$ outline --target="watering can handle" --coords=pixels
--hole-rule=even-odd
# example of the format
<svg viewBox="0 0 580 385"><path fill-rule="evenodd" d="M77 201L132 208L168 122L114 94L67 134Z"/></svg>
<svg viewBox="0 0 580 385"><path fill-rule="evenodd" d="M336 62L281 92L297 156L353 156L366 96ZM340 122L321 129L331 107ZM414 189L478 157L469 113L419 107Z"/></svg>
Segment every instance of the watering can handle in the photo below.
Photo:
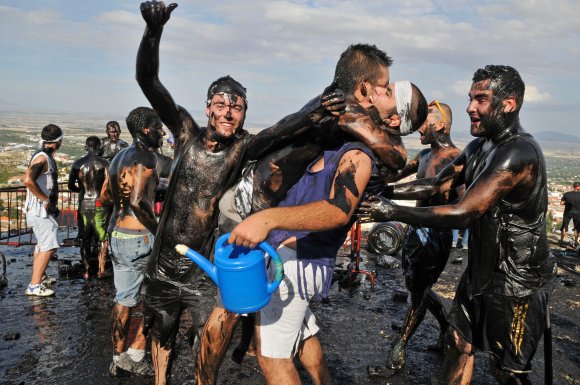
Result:
<svg viewBox="0 0 580 385"><path fill-rule="evenodd" d="M263 241L257 247L261 249L270 255L274 264L275 269L275 273L274 280L270 283L268 283L267 288L268 293L272 293L273 291L277 289L284 275L283 263L279 255L273 247L267 242ZM217 240L215 245L216 249L222 247L227 241L229 239L230 233L226 233Z"/></svg>

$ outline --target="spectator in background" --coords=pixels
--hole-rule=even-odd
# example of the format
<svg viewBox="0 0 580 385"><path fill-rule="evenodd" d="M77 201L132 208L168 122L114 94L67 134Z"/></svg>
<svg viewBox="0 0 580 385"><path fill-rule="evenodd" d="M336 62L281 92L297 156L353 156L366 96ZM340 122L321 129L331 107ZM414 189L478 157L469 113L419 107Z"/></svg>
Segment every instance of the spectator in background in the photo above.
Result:
<svg viewBox="0 0 580 385"><path fill-rule="evenodd" d="M83 277L88 280L90 273L90 260L98 259L98 270L97 277L102 278L105 273L105 266L108 243L106 239L107 213L97 207L100 203L101 190L107 175L109 164L104 158L99 157L98 153L101 149L101 140L95 136L89 136L86 140L85 148L87 154L74 162L69 175L68 186L70 190L78 193L78 238L81 242L81 255L84 268Z"/></svg>
<svg viewBox="0 0 580 385"><path fill-rule="evenodd" d="M98 154L100 156L106 159L110 163L116 154L118 154L123 148L127 148L129 145L128 143L120 139L121 128L117 121L109 121L106 125L106 129L107 137L102 139L102 145L101 149Z"/></svg>
<svg viewBox="0 0 580 385"><path fill-rule="evenodd" d="M578 231L580 227L580 182L574 182L572 191L564 193L561 199L561 205L565 205L562 226L560 230L561 235L559 243L560 246L565 246L564 238L568 230L569 223L573 218L574 232L574 247L578 247Z"/></svg>
<svg viewBox="0 0 580 385"><path fill-rule="evenodd" d="M54 295L54 291L46 286L55 282L54 278L49 278L44 274L50 260L54 255L59 246L58 237L58 224L56 220L59 214L58 204L58 172L56 163L53 157L54 153L61 147L63 135L61 128L53 124L49 124L42 129L41 137L42 148L33 155L25 175L24 181L27 191L24 207L27 223L30 226L38 242L34 250L33 264L31 281L24 294L31 296L49 296Z"/></svg>

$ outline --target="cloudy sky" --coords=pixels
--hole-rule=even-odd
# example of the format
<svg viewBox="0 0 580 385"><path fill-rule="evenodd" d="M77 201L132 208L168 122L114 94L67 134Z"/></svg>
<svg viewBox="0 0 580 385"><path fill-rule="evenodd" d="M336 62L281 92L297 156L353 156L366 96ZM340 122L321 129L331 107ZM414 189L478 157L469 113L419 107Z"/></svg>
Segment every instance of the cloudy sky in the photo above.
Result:
<svg viewBox="0 0 580 385"><path fill-rule="evenodd" d="M469 0L345 1L322 0L269 1L265 0L219 1L180 1L165 29L161 44L160 78L178 103L187 108L202 125L207 123L202 111L207 86L219 76L230 74L247 87L249 102L247 126L261 128L296 110L330 83L338 56L349 44L362 42L375 44L394 57L390 81L411 80L421 88L428 100L436 98L449 103L454 111L454 131L468 132L465 108L473 71L487 64L508 64L519 70L526 84L526 95L522 113L522 123L531 132L551 130L577 135L580 118L580 21L580 1L574 0ZM135 56L145 25L140 13L138 1L116 0L85 1L71 0L0 0L0 111L86 113L102 115L103 120L123 119L129 110L139 105L148 105L134 79Z"/></svg>

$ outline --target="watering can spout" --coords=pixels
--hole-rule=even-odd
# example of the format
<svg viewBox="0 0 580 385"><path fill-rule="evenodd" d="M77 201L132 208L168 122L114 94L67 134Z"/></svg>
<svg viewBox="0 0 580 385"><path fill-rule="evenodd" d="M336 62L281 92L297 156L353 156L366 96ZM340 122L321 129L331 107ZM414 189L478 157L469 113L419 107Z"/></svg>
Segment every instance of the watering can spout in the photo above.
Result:
<svg viewBox="0 0 580 385"><path fill-rule="evenodd" d="M216 266L214 265L201 255L183 244L179 244L175 246L175 250L180 254L187 257L193 261L213 280L215 284L219 286L217 270Z"/></svg>

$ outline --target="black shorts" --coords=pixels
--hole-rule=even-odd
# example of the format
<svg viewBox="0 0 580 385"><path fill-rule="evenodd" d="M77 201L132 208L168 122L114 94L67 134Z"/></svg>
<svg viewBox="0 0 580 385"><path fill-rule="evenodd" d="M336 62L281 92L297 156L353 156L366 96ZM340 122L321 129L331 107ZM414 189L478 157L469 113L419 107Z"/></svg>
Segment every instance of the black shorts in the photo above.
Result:
<svg viewBox="0 0 580 385"><path fill-rule="evenodd" d="M402 253L402 265L406 283L408 289L412 291L415 286L419 285L421 286L416 288L424 288L432 285L436 282L447 263L450 254L452 242L452 230L437 230L429 228L416 227L409 224L406 230L404 243Z"/></svg>
<svg viewBox="0 0 580 385"><path fill-rule="evenodd" d="M209 314L216 303L217 288L209 278L197 280L194 284L186 284L179 282L167 281L156 279L146 279L144 301L144 332L153 336L159 343L161 347L172 347L179 328L180 318L184 309L188 308L191 313L194 331L202 328Z"/></svg>
<svg viewBox="0 0 580 385"><path fill-rule="evenodd" d="M516 373L522 373L531 371L531 362L541 337L546 327L546 313L551 290L551 285L536 291L525 297L513 297L491 294L483 294L472 297L471 288L464 273L458 286L453 304L447 317L450 324L469 342L482 351L492 354L497 358L501 369Z"/></svg>
<svg viewBox="0 0 580 385"><path fill-rule="evenodd" d="M561 225L560 231L564 231L567 232L568 230L570 221L573 220L573 230L577 231L580 230L580 217L575 217L567 216L563 218L562 227Z"/></svg>

